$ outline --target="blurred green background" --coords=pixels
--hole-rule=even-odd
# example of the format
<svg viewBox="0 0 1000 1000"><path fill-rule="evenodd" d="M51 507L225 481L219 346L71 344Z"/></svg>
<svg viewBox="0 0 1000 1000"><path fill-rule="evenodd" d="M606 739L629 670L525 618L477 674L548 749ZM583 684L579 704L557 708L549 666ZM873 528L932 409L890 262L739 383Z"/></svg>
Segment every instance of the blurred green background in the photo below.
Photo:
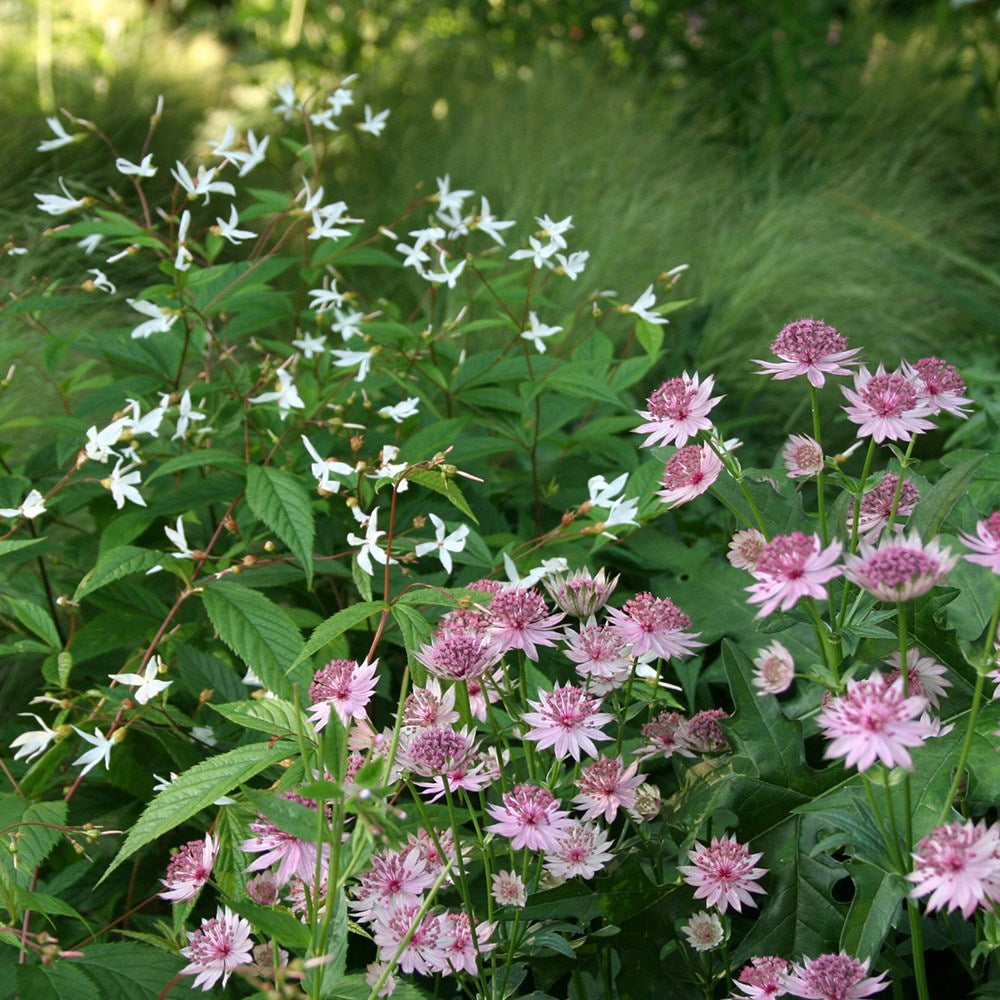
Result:
<svg viewBox="0 0 1000 1000"><path fill-rule="evenodd" d="M821 316L886 363L933 352L973 362L972 375L989 383L1000 341L998 47L996 4L857 0L713 0L536 0L361 0L347 4L306 0L0 0L0 58L6 83L0 119L6 141L0 164L0 239L22 240L52 223L33 208L33 191L54 191L56 176L98 186L109 167L107 151L91 140L46 155L34 149L49 133L43 118L60 107L98 123L125 156L138 154L157 95L164 94L166 111L153 151L165 163L221 136L226 123L270 131L275 84L287 79L320 91L357 72L360 101L392 110L385 137L329 164L328 190L373 224L387 223L440 175L486 196L499 214L527 225L534 214L574 215L576 247L593 254L582 283L564 283L565 306L592 288L613 288L631 296L669 267L689 263L680 291L696 304L676 314L669 329L670 369L692 364L739 381L783 323L803 315ZM45 278L79 265L38 254L4 261L11 282L21 269Z"/></svg>

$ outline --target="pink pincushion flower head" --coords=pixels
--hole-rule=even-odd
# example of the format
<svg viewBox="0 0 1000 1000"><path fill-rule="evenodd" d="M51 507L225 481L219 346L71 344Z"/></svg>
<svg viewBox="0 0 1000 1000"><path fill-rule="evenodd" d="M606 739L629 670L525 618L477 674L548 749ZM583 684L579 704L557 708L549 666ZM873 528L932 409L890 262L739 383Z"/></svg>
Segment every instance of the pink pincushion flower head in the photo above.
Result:
<svg viewBox="0 0 1000 1000"><path fill-rule="evenodd" d="M207 833L203 841L199 840L192 841L182 846L169 862L165 879L161 881L167 891L160 893L160 898L175 902L187 902L193 900L199 891L208 881L217 855L218 842Z"/></svg>
<svg viewBox="0 0 1000 1000"><path fill-rule="evenodd" d="M502 796L503 806L490 806L487 811L497 822L486 828L487 832L493 832L511 839L511 845L516 851L523 848L539 851L554 850L558 845L557 835L573 823L566 811L560 809L558 800L546 789L530 784L519 784Z"/></svg>
<svg viewBox="0 0 1000 1000"><path fill-rule="evenodd" d="M933 540L924 543L915 532L904 538L887 539L876 548L865 542L861 543L857 554L845 556L844 575L853 583L885 602L901 602L921 596L943 581L959 558Z"/></svg>
<svg viewBox="0 0 1000 1000"><path fill-rule="evenodd" d="M763 854L751 854L747 846L739 843L732 834L726 838L714 838L708 846L696 842L689 855L692 865L677 867L688 884L695 887L695 899L705 899L707 906L716 906L723 913L731 906L739 913L743 905L754 907L758 904L751 898L751 893L764 894L765 890L755 881L768 873L767 869L754 867Z"/></svg>
<svg viewBox="0 0 1000 1000"><path fill-rule="evenodd" d="M329 723L331 712L335 712L346 729L352 719L365 719L365 708L373 695L378 682L375 673L379 661L359 664L350 660L332 660L315 673L309 688L309 697L313 703L309 710L309 717L319 731Z"/></svg>
<svg viewBox="0 0 1000 1000"><path fill-rule="evenodd" d="M613 822L620 807L630 813L635 809L636 789L646 781L646 776L636 774L639 763L635 761L626 768L622 758L601 758L584 767L577 782L578 793L573 800L574 808L582 810L582 820L591 820L601 816L609 823Z"/></svg>
<svg viewBox="0 0 1000 1000"><path fill-rule="evenodd" d="M919 718L927 706L927 700L919 695L904 696L901 678L889 684L877 671L865 680L848 680L846 694L831 699L822 710L817 720L825 736L832 740L824 755L828 758L843 757L845 766L866 770L879 759L888 767L913 768L908 748L921 746L934 732L934 726Z"/></svg>
<svg viewBox="0 0 1000 1000"><path fill-rule="evenodd" d="M842 951L838 954L823 954L814 959L806 959L802 965L794 965L784 979L784 986L792 996L808 1000L861 1000L883 990L888 984L884 982L886 973L866 978L869 962L856 960Z"/></svg>
<svg viewBox="0 0 1000 1000"><path fill-rule="evenodd" d="M664 659L689 655L704 645L696 639L701 633L686 632L691 619L668 598L658 599L649 592L642 592L624 603L621 609L612 608L607 611L610 624L628 641L632 643L632 654L637 657L652 652Z"/></svg>
<svg viewBox="0 0 1000 1000"><path fill-rule="evenodd" d="M708 444L698 445L693 444L679 449L667 462L662 477L663 489L656 492L671 509L689 502L707 491L716 481L723 468L722 462Z"/></svg>
<svg viewBox="0 0 1000 1000"><path fill-rule="evenodd" d="M745 965L734 982L735 986L751 1000L770 1000L787 995L783 982L785 976L791 967L791 963L779 956L759 956L753 958L749 964Z"/></svg>
<svg viewBox="0 0 1000 1000"><path fill-rule="evenodd" d="M727 559L736 569L753 570L760 554L768 542L765 536L755 527L738 531L733 535L728 547Z"/></svg>
<svg viewBox="0 0 1000 1000"><path fill-rule="evenodd" d="M904 530L901 522L912 514L920 497L919 489L912 483L905 479L900 487L898 477L891 473L885 475L877 485L862 496L857 517L859 536L870 543L875 543L892 519L892 527L896 532ZM855 517L855 506L853 501L849 507L847 523L850 531Z"/></svg>
<svg viewBox="0 0 1000 1000"><path fill-rule="evenodd" d="M815 439L806 435L791 435L782 449L781 454L789 478L809 478L817 475L824 469L824 455L821 447Z"/></svg>
<svg viewBox="0 0 1000 1000"><path fill-rule="evenodd" d="M973 401L965 396L966 383L955 367L939 358L928 357L919 360L911 366L905 360L901 366L904 375L917 381L918 393L928 401L932 413L946 412L961 418L968 418L968 408Z"/></svg>
<svg viewBox="0 0 1000 1000"><path fill-rule="evenodd" d="M250 831L255 835L242 841L241 848L245 853L257 853L261 855L248 865L246 872L262 871L277 862L276 880L283 885L296 874L305 880L315 877L317 862L317 847L315 843L302 840L279 828L263 815L259 815L250 825ZM313 809L317 808L315 801L286 791L280 797ZM323 844L322 865L325 869L330 844Z"/></svg>
<svg viewBox="0 0 1000 1000"><path fill-rule="evenodd" d="M768 646L764 647L753 661L755 669L752 683L758 690L758 696L783 693L791 686L795 675L795 665L792 655L783 644L776 640Z"/></svg>
<svg viewBox="0 0 1000 1000"><path fill-rule="evenodd" d="M764 617L778 608L784 611L789 610L801 597L826 598L825 583L841 574L841 567L833 565L839 558L842 548L840 541L834 541L824 550L819 535L808 536L795 530L791 535L776 535L761 551L751 573L758 582L745 589L750 593L749 603L762 605L757 617Z"/></svg>
<svg viewBox="0 0 1000 1000"><path fill-rule="evenodd" d="M927 417L932 414L932 408L927 398L920 395L916 381L898 372L886 373L881 364L874 375L863 365L855 376L854 390L842 386L842 393L851 405L844 408L850 420L858 425L858 437L871 437L877 444L887 440L909 442L914 435L933 429L935 425Z"/></svg>
<svg viewBox="0 0 1000 1000"><path fill-rule="evenodd" d="M215 917L203 920L198 930L188 933L189 942L187 947L180 949L180 954L189 960L189 964L180 971L180 975L197 975L193 985L209 991L220 979L224 987L232 972L240 966L249 964L252 960L251 928L249 922L226 908L219 908Z"/></svg>
<svg viewBox="0 0 1000 1000"><path fill-rule="evenodd" d="M945 908L949 911L959 909L967 920L978 907L991 907L1000 901L1000 829L995 825L987 827L983 821L975 824L968 820L964 823L953 822L934 829L920 841L914 854L913 870L907 877L916 884L910 895L917 898L929 895L927 906L928 911Z"/></svg>
<svg viewBox="0 0 1000 1000"><path fill-rule="evenodd" d="M715 377L709 376L702 382L697 374L690 376L685 372L682 376L667 380L647 398L647 411L636 411L646 422L635 428L633 432L649 434L641 446L672 443L681 448L701 431L711 429L712 424L707 415L723 397L711 397Z"/></svg>
<svg viewBox="0 0 1000 1000"><path fill-rule="evenodd" d="M975 537L970 533L962 533L959 537L961 542L976 554L963 556L969 562L985 566L996 574L1000 574L1000 510L996 510L985 519L977 523Z"/></svg>
<svg viewBox="0 0 1000 1000"><path fill-rule="evenodd" d="M846 340L835 328L815 319L807 318L792 323L784 327L770 346L771 351L780 358L781 362L769 362L755 359L760 368L757 374L769 374L776 380L790 379L799 376L806 376L813 387L819 388L825 385L825 375L851 375L850 370L844 365L853 364L861 349L848 349Z"/></svg>
<svg viewBox="0 0 1000 1000"><path fill-rule="evenodd" d="M521 649L530 660L538 660L537 645L553 646L558 635L555 626L566 616L562 613L550 614L538 589L510 586L502 589L494 595L489 607L489 619L488 634L502 650Z"/></svg>
<svg viewBox="0 0 1000 1000"><path fill-rule="evenodd" d="M612 843L597 825L573 820L569 826L557 835L557 845L554 849L546 850L544 867L553 876L560 879L569 879L579 875L588 881L614 857L609 851Z"/></svg>
<svg viewBox="0 0 1000 1000"><path fill-rule="evenodd" d="M562 687L556 685L551 692L540 691L538 701L528 701L534 711L524 713L521 721L530 727L522 738L535 742L539 750L552 747L557 758L562 759L568 755L578 762L582 753L595 758L598 754L595 741L606 741L613 738L600 729L614 720L614 715L600 711L600 700L588 694L583 688L567 684Z"/></svg>

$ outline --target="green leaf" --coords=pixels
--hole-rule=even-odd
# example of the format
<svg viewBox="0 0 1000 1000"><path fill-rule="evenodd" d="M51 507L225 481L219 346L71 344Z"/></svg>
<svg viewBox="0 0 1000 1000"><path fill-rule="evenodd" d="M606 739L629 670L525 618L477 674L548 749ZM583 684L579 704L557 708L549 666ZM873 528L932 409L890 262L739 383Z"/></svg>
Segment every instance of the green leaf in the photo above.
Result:
<svg viewBox="0 0 1000 1000"><path fill-rule="evenodd" d="M636 337L640 344L649 356L653 360L658 359L665 335L662 324L654 324L641 319L637 319L635 329Z"/></svg>
<svg viewBox="0 0 1000 1000"><path fill-rule="evenodd" d="M923 538L928 539L937 535L940 531L945 519L955 504L967 494L969 483L973 480L976 469L988 458L988 453L982 452L971 456L954 468L945 473L932 489L918 504L910 522Z"/></svg>
<svg viewBox="0 0 1000 1000"><path fill-rule="evenodd" d="M401 632L406 650L411 653L418 651L422 645L429 640L432 632L432 627L423 614L407 604L397 604L392 609L392 615Z"/></svg>
<svg viewBox="0 0 1000 1000"><path fill-rule="evenodd" d="M28 887L33 869L39 866L62 838L62 834L57 828L66 823L67 807L66 802L30 802L17 796L10 795L0 799L0 827L6 832L0 842L0 850L4 854L13 855L15 862L15 882L22 888Z"/></svg>
<svg viewBox="0 0 1000 1000"><path fill-rule="evenodd" d="M303 732L312 739L313 727L304 714L297 710L293 704L278 697L269 697L257 700L251 699L244 701L219 705L211 704L213 709L228 720L247 729L267 734L292 735Z"/></svg>
<svg viewBox="0 0 1000 1000"><path fill-rule="evenodd" d="M236 913L250 921L256 931L260 936L273 939L281 946L298 951L308 948L311 938L311 931L309 926L290 913L273 907L260 906L246 898L232 903L231 907Z"/></svg>
<svg viewBox="0 0 1000 1000"><path fill-rule="evenodd" d="M314 629L309 639L295 661L291 664L293 669L305 663L317 652L350 629L380 612L387 609L388 605L383 601L370 601L353 605L335 614Z"/></svg>
<svg viewBox="0 0 1000 1000"><path fill-rule="evenodd" d="M76 960L64 959L48 965L30 965L22 966L17 969L17 996L34 1000L66 1000L69 996L75 1000L102 1000L102 995L96 984L83 970L81 963Z"/></svg>
<svg viewBox="0 0 1000 1000"><path fill-rule="evenodd" d="M229 581L217 581L206 586L201 593L205 608L222 641L244 661L270 690L287 699L291 699L293 686L297 685L304 691L311 677L308 669L302 669L303 664L301 635L282 608L257 591Z"/></svg>
<svg viewBox="0 0 1000 1000"><path fill-rule="evenodd" d="M198 468L202 469L215 468L233 472L243 476L247 463L239 456L219 448L190 451L167 460L145 478L145 482L148 484L163 476L177 473L190 468Z"/></svg>
<svg viewBox="0 0 1000 1000"><path fill-rule="evenodd" d="M299 481L290 475L272 467L252 464L247 468L247 501L253 513L271 529L300 561L305 572L307 588L311 587L313 574L312 556L315 536L314 516L308 494Z"/></svg>
<svg viewBox="0 0 1000 1000"><path fill-rule="evenodd" d="M39 538L19 539L10 539L0 541L0 557L31 546L37 545L45 541L44 537Z"/></svg>
<svg viewBox="0 0 1000 1000"><path fill-rule="evenodd" d="M309 843L315 843L318 837L321 818L318 810L291 799L269 792L247 788L244 793L258 813L264 816L279 829L297 839Z"/></svg>
<svg viewBox="0 0 1000 1000"><path fill-rule="evenodd" d="M854 881L855 892L844 926L840 941L840 948L858 959L873 959L879 952L886 937L900 910L902 898L906 895L908 884L900 876L860 862L851 862L846 865Z"/></svg>
<svg viewBox="0 0 1000 1000"><path fill-rule="evenodd" d="M100 881L104 879L140 848L173 829L267 767L289 755L293 748L286 742L282 741L272 746L264 742L233 749L202 762L182 773L149 803L130 831L125 842Z"/></svg>
<svg viewBox="0 0 1000 1000"><path fill-rule="evenodd" d="M113 582L133 574L145 571L163 562L164 554L130 545L122 545L101 554L96 565L81 580L74 595L74 600L78 601L90 594Z"/></svg>
<svg viewBox="0 0 1000 1000"><path fill-rule="evenodd" d="M46 643L51 651L59 651L62 647L61 639L50 614L45 608L28 600L5 596L2 603L18 620L25 627Z"/></svg>
<svg viewBox="0 0 1000 1000"><path fill-rule="evenodd" d="M101 985L102 1000L136 1000L140 998L162 998L166 1000L193 1000L206 997L205 993L190 986L191 980L180 982L165 993L167 985L187 963L181 955L141 943L132 941L88 945L85 950L85 957L74 962L92 974ZM73 993L66 993L58 1000L75 1000Z"/></svg>
<svg viewBox="0 0 1000 1000"><path fill-rule="evenodd" d="M462 493L451 478L447 476L439 469L419 470L409 473L407 477L409 481L414 482L446 497L459 511L473 522L478 525L478 520L469 506Z"/></svg>

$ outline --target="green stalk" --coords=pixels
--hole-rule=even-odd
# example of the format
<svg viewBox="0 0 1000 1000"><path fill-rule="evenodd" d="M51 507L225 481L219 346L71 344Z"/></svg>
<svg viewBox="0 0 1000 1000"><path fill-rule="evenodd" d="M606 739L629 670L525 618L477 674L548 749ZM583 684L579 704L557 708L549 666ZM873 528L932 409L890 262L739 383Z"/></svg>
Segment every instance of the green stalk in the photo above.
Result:
<svg viewBox="0 0 1000 1000"><path fill-rule="evenodd" d="M817 508L820 526L820 534L823 546L826 547L829 543L829 537L825 501L825 470L822 465L817 475ZM810 384L809 389L813 428L813 437L819 445L822 453L822 444L818 392L816 387Z"/></svg>

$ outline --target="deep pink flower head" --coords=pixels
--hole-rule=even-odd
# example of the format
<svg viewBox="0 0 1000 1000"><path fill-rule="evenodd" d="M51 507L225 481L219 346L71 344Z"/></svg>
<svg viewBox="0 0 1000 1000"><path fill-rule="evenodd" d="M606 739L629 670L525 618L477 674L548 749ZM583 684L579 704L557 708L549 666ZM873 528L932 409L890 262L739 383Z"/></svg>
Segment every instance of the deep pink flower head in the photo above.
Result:
<svg viewBox="0 0 1000 1000"><path fill-rule="evenodd" d="M808 536L795 530L791 535L778 535L764 546L751 573L758 582L745 589L750 593L749 603L763 605L756 617L764 617L778 608L788 611L802 596L823 599L827 596L824 584L842 573L840 567L833 565L840 556L842 544L835 540L824 550L819 535Z"/></svg>
<svg viewBox="0 0 1000 1000"><path fill-rule="evenodd" d="M967 920L978 906L989 907L1000 901L1000 830L995 824L987 827L983 821L976 824L968 821L964 823L955 822L936 828L919 842L915 853L913 870L907 877L916 884L910 895L916 898L931 895L926 904L929 911L945 908L949 911L959 909Z"/></svg>
<svg viewBox="0 0 1000 1000"><path fill-rule="evenodd" d="M888 984L884 982L886 972L876 977L865 978L868 970L868 961L861 962L842 952L838 954L825 954L813 959L806 959L802 965L793 965L791 972L785 977L784 985L790 995L807 1000L861 1000L883 990Z"/></svg>
<svg viewBox="0 0 1000 1000"><path fill-rule="evenodd" d="M562 613L550 614L542 596L537 589L512 586L502 589L494 595L489 607L489 619L488 634L502 650L521 649L532 661L538 658L537 645L553 646L558 635L555 626L566 616Z"/></svg>
<svg viewBox="0 0 1000 1000"><path fill-rule="evenodd" d="M649 592L642 592L624 603L621 609L608 609L608 618L613 627L628 641L632 643L632 654L637 657L652 652L664 659L689 655L704 645L696 639L702 633L691 633L686 631L691 622L689 616L683 612L668 598L658 599Z"/></svg>
<svg viewBox="0 0 1000 1000"><path fill-rule="evenodd" d="M831 699L822 710L817 720L823 732L832 742L825 752L826 758L845 757L845 766L856 766L860 772L869 769L878 758L888 767L912 768L912 760L907 748L921 746L934 732L934 725L918 719L927 706L927 699L916 695L904 696L901 679L889 684L878 672L863 680L848 680L846 694Z"/></svg>
<svg viewBox="0 0 1000 1000"><path fill-rule="evenodd" d="M911 367L905 360L901 365L903 373L908 377L917 377L918 393L928 401L932 413L936 414L943 411L962 418L968 418L967 408L973 401L964 396L966 389L966 383L955 367L939 358L928 357L919 360Z"/></svg>
<svg viewBox="0 0 1000 1000"><path fill-rule="evenodd" d="M376 914L373 930L374 941L379 947L379 959L386 962L391 961L405 938L411 933L410 939L399 955L398 966L405 973L417 972L422 975L448 971L444 948L447 942L443 920L437 914L427 913L418 920L417 916L421 905L416 902L406 902L394 907L380 910Z"/></svg>
<svg viewBox="0 0 1000 1000"><path fill-rule="evenodd" d="M566 811L559 809L559 801L546 789L529 784L519 784L502 796L503 806L490 806L487 811L497 822L487 827L486 830L510 838L514 850L525 848L538 851L554 850L558 845L557 834L574 823Z"/></svg>
<svg viewBox="0 0 1000 1000"><path fill-rule="evenodd" d="M789 478L809 478L817 475L824 469L824 457L822 448L814 438L806 435L792 435L783 447L781 453Z"/></svg>
<svg viewBox="0 0 1000 1000"><path fill-rule="evenodd" d="M845 556L844 575L852 582L887 603L905 601L923 595L943 580L957 562L957 556L952 555L949 549L941 547L935 539L924 544L914 532L904 538L885 540L876 548L865 542L861 543L857 554Z"/></svg>
<svg viewBox="0 0 1000 1000"><path fill-rule="evenodd" d="M194 899L201 887L206 884L211 874L218 848L218 842L207 833L204 840L196 840L183 845L171 859L168 865L165 879L160 881L168 890L159 894L161 898L174 902L186 902Z"/></svg>
<svg viewBox="0 0 1000 1000"><path fill-rule="evenodd" d="M424 777L446 774L468 762L476 750L475 736L465 730L457 731L447 726L435 725L421 728L401 740L397 759L404 769Z"/></svg>
<svg viewBox="0 0 1000 1000"><path fill-rule="evenodd" d="M739 843L734 836L721 839L715 837L707 847L697 842L689 854L692 865L678 867L688 884L695 887L695 899L704 899L707 906L718 906L721 913L731 906L739 913L743 904L753 907L757 906L750 893L766 893L755 880L767 874L767 869L754 867L763 854L751 854L747 846Z"/></svg>
<svg viewBox="0 0 1000 1000"><path fill-rule="evenodd" d="M309 715L317 730L326 726L330 719L331 711L335 712L346 729L352 719L365 719L365 708L373 695L378 682L375 674L378 662L359 664L353 660L334 659L316 672L309 688L309 697L313 703L309 710Z"/></svg>
<svg viewBox="0 0 1000 1000"><path fill-rule="evenodd" d="M729 718L728 713L721 709L708 709L697 713L688 720L685 735L686 744L693 750L702 753L710 753L728 751L731 746L720 724L722 720Z"/></svg>
<svg viewBox="0 0 1000 1000"><path fill-rule="evenodd" d="M367 871L362 874L358 885L353 892L354 898L348 902L348 906L358 920L368 923L372 921L378 913L409 903L420 903L424 892L436 881L418 850L411 848L400 852L386 849L373 854Z"/></svg>
<svg viewBox="0 0 1000 1000"><path fill-rule="evenodd" d="M932 414L932 408L926 397L920 396L916 381L898 372L886 373L881 364L873 376L863 365L855 376L854 390L842 386L842 392L851 405L844 408L850 420L859 425L858 437L872 437L878 443L888 440L909 442L914 435L934 428L934 424L926 418Z"/></svg>
<svg viewBox="0 0 1000 1000"><path fill-rule="evenodd" d="M252 960L251 928L248 921L238 916L227 907L219 908L215 917L203 920L198 930L188 933L189 943L187 947L180 949L180 954L189 960L189 964L180 971L180 975L197 975L193 985L209 991L220 979L224 987L232 972L240 966L250 964Z"/></svg>
<svg viewBox="0 0 1000 1000"><path fill-rule="evenodd" d="M495 928L495 923L479 922L472 926L466 912L449 912L443 915L444 927L441 945L449 970L463 971L475 977L477 971L477 962L479 956L495 949L497 944L488 941Z"/></svg>
<svg viewBox="0 0 1000 1000"><path fill-rule="evenodd" d="M641 731L646 742L635 751L636 757L643 759L662 753L665 758L676 754L687 757L695 757L688 740L688 722L678 712L666 711L657 714L650 722L643 725Z"/></svg>
<svg viewBox="0 0 1000 1000"><path fill-rule="evenodd" d="M551 692L540 691L538 701L528 701L534 711L524 713L521 721L530 726L522 738L535 742L539 750L552 747L557 758L561 759L569 755L579 762L582 753L595 758L598 754L595 742L613 739L600 729L615 719L610 713L600 711L600 699L593 697L583 688L567 684L561 688L557 684Z"/></svg>
<svg viewBox="0 0 1000 1000"><path fill-rule="evenodd" d="M690 376L685 372L682 376L668 380L652 393L647 401L648 410L636 412L647 421L636 428L633 432L649 434L641 446L673 443L681 448L700 431L711 429L712 423L707 416L711 410L723 397L710 398L714 385L714 376L708 376L702 383L698 375Z"/></svg>
<svg viewBox="0 0 1000 1000"><path fill-rule="evenodd" d="M947 678L948 668L929 656L922 656L919 649L912 647L907 650L906 683L904 687L908 694L923 697L936 709L939 705L939 699L953 683ZM890 684L902 675L900 651L893 652L887 662L894 668L887 676L886 682Z"/></svg>
<svg viewBox="0 0 1000 1000"><path fill-rule="evenodd" d="M743 993L752 1000L769 1000L787 995L783 983L785 975L791 967L789 961L777 956L759 956L752 959L750 963L743 967L734 984Z"/></svg>
<svg viewBox="0 0 1000 1000"><path fill-rule="evenodd" d="M630 812L634 809L638 787L646 781L645 775L637 775L638 762L634 762L626 768L622 758L601 758L584 767L577 782L578 793L573 800L574 807L582 810L582 820L591 820L601 816L609 823L613 822L620 808Z"/></svg>
<svg viewBox="0 0 1000 1000"><path fill-rule="evenodd" d="M565 651L567 658L575 663L577 673L586 680L588 689L602 694L624 683L630 675L633 659L631 651L632 645L611 624L583 624L578 631L566 630L567 647Z"/></svg>
<svg viewBox="0 0 1000 1000"><path fill-rule="evenodd" d="M844 366L853 363L860 350L847 348L847 341L835 328L817 320L807 318L792 323L783 328L770 347L771 351L783 360L779 362L755 361L761 366L757 374L770 374L775 380L783 380L805 375L814 387L822 387L825 383L825 375L851 375L850 370Z"/></svg>
<svg viewBox="0 0 1000 1000"><path fill-rule="evenodd" d="M976 554L963 556L967 561L988 567L993 573L1000 574L1000 510L996 510L985 519L977 523L977 529L975 537L969 533L962 533L959 537L961 542Z"/></svg>
<svg viewBox="0 0 1000 1000"><path fill-rule="evenodd" d="M241 849L247 853L262 854L248 865L246 872L262 871L278 861L279 865L275 875L277 880L284 885L294 874L308 880L315 877L317 858L317 848L315 843L301 840L281 829L264 816L260 815L250 825L250 830L255 835L241 842ZM286 791L280 797L314 809L317 805L314 801ZM329 844L323 844L323 868L329 853Z"/></svg>
<svg viewBox="0 0 1000 1000"><path fill-rule="evenodd" d="M460 681L479 678L499 662L503 652L489 636L470 633L456 633L437 636L432 643L422 645L415 657L433 675L442 679Z"/></svg>
<svg viewBox="0 0 1000 1000"><path fill-rule="evenodd" d="M901 521L910 516L920 498L919 489L912 483L905 479L900 487L898 476L890 473L885 475L878 485L862 496L858 518L858 532L861 537L871 543L875 542L889 523L891 514L893 518L893 529L900 532L903 528ZM847 524L850 531L856 513L853 501L849 508ZM896 498L897 487L899 491L899 498L897 503ZM896 504L894 514L892 507Z"/></svg>
<svg viewBox="0 0 1000 1000"><path fill-rule="evenodd" d="M698 445L693 444L679 449L669 460L665 467L662 478L663 489L656 492L670 509L689 502L707 491L716 481L723 468L722 462L708 444Z"/></svg>

